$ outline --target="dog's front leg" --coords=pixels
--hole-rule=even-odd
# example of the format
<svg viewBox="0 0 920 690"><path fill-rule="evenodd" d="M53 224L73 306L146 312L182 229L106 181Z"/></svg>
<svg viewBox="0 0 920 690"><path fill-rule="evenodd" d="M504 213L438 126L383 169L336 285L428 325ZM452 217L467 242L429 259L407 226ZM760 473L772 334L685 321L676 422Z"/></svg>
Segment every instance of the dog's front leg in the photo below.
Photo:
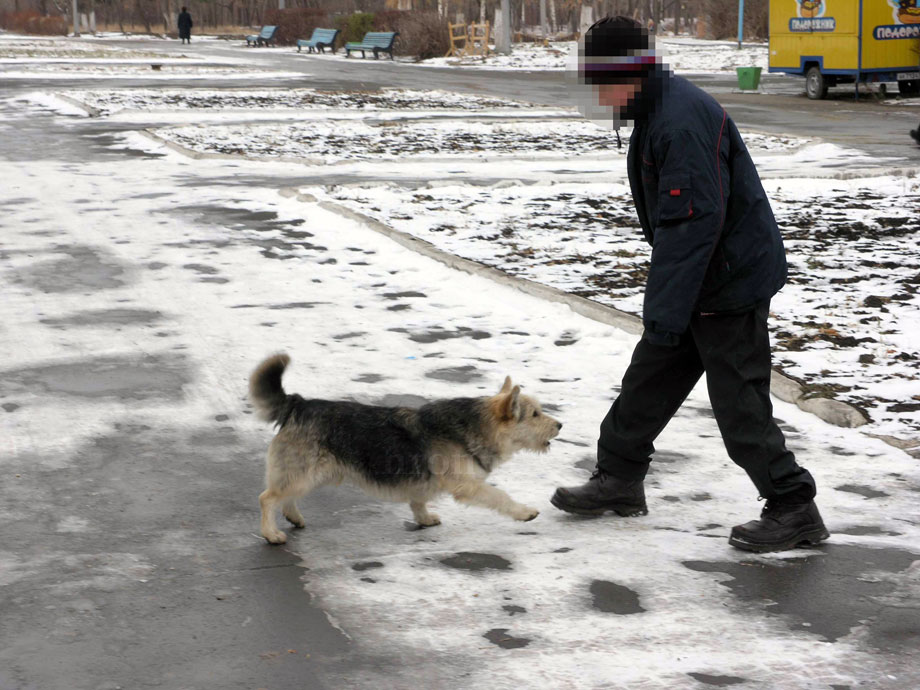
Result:
<svg viewBox="0 0 920 690"><path fill-rule="evenodd" d="M410 506L417 524L423 527L435 526L441 524L440 517L436 514L428 512L425 501L411 501Z"/></svg>
<svg viewBox="0 0 920 690"><path fill-rule="evenodd" d="M504 491L484 482L466 483L453 489L451 493L458 502L488 508L520 521L531 521L539 515L538 510L516 502Z"/></svg>

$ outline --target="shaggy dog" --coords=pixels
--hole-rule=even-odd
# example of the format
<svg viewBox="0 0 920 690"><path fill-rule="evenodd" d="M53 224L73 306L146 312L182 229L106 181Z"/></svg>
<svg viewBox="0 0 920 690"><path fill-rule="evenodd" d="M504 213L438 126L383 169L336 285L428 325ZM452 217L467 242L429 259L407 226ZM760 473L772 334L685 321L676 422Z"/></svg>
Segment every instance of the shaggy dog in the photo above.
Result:
<svg viewBox="0 0 920 690"><path fill-rule="evenodd" d="M408 502L418 525L425 527L440 524L438 516L427 511L426 503L442 493L450 493L458 502L490 508L522 522L537 518L538 510L516 502L505 492L484 482L492 471L519 450L545 451L563 424L543 413L537 400L521 394L508 377L498 394L491 397L451 399L429 403L418 409L374 406L352 402L309 399L283 391L280 379L291 359L285 353L266 358L250 377L250 396L261 418L280 427L269 447L266 463L266 488L260 496L262 534L271 544L285 543L286 535L276 525L274 511L279 504L285 517L297 528L306 526L295 500L321 485L346 481L384 499Z"/></svg>

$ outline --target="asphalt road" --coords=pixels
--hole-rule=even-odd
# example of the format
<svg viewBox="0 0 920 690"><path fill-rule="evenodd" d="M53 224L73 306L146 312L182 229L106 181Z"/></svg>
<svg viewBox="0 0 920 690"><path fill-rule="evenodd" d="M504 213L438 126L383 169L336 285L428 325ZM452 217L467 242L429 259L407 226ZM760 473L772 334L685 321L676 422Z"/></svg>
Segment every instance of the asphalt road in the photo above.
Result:
<svg viewBox="0 0 920 690"><path fill-rule="evenodd" d="M214 423L192 431L134 426L96 437L59 468L12 442L3 446L5 480L0 485L0 534L5 561L0 562L0 689L258 688L386 687L387 669L404 661L356 646L325 612L313 606L303 588L306 574L293 553L261 543L228 550L224 540L253 531L253 487L259 485L261 470L252 460L265 450L239 437L216 415ZM867 98L855 103L846 96L813 103L800 94L801 84L778 78L766 78L767 95L731 93L731 80L706 77L697 81L725 103L741 126L777 133L813 136L917 164L920 156L906 135L920 111L887 107ZM360 60L310 60L281 49L253 52L253 59L278 69L304 72L304 78L284 85L338 90L389 87L450 90L504 96L555 105L569 103L563 74L448 70ZM904 550L837 547L837 568L821 568L821 559L802 559L793 580L810 582L808 594L787 604L794 610L808 609L807 619L837 635L866 617L879 616L871 633L881 651L909 670L917 648L916 608L854 608L845 602L866 600L865 567L897 574L909 566L914 556ZM25 414L16 400L26 385L46 397L114 395L129 404L154 388L164 396L179 395L182 361L146 361L139 379L135 363L92 357L71 369L49 367L6 371L0 385L4 415ZM81 161L133 155L141 166L142 153L108 148L106 125L88 121L59 132L50 118L27 120L10 111L3 114L18 133L0 142L0 161L46 160L65 163L63 168L78 172ZM749 572L733 563L697 563L697 570L732 573L742 600L780 599L791 572ZM119 273L91 253L74 252L62 273L42 278L80 291L114 279ZM0 98L40 88L178 87L184 82L137 80L66 82L37 79L0 84ZM336 523L336 511L367 500L355 492L315 493L311 515L317 531ZM101 529L91 533L54 531L55 515L78 509L92 513ZM129 578L105 578L104 573L130 571L121 551L141 552L158 574L150 579L141 568ZM177 533L193 525L206 534L188 554L176 549ZM192 44L195 51L239 57L242 50L214 44ZM155 42L155 50L180 50L178 44ZM197 79L185 82L187 86L226 86ZM126 313L109 323L147 317ZM17 577L23 563L29 563L28 577ZM220 466L219 477L200 470ZM15 248L0 244L0 258ZM376 681L352 685L356 677Z"/></svg>

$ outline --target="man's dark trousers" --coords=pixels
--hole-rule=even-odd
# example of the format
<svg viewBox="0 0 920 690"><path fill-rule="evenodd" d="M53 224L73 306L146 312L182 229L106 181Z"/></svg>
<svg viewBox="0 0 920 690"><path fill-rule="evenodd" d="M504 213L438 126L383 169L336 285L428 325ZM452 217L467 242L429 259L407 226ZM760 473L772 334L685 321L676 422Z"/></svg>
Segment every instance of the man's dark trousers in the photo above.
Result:
<svg viewBox="0 0 920 690"><path fill-rule="evenodd" d="M732 460L747 472L762 497L788 503L809 502L815 495L815 483L809 471L797 465L793 453L786 449L784 436L773 418L769 391L771 371L767 318L770 304L765 303L743 313L727 315L694 315L676 347L653 345L643 338L637 346L623 380L620 394L602 423L598 447L598 467L617 478L629 481L644 479L654 447L653 442L676 412L705 371L711 405L727 451Z"/></svg>

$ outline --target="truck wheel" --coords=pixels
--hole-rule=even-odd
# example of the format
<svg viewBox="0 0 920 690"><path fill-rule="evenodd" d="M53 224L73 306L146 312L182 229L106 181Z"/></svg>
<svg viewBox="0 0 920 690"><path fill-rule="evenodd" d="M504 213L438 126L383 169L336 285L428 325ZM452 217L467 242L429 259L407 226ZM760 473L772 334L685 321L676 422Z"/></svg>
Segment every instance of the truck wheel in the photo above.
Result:
<svg viewBox="0 0 920 690"><path fill-rule="evenodd" d="M915 80L902 80L898 81L899 96L906 97L916 96L920 95L920 80L913 79Z"/></svg>
<svg viewBox="0 0 920 690"><path fill-rule="evenodd" d="M818 100L825 98L828 90L828 85L823 75L817 66L813 66L806 72L806 93L809 99Z"/></svg>

